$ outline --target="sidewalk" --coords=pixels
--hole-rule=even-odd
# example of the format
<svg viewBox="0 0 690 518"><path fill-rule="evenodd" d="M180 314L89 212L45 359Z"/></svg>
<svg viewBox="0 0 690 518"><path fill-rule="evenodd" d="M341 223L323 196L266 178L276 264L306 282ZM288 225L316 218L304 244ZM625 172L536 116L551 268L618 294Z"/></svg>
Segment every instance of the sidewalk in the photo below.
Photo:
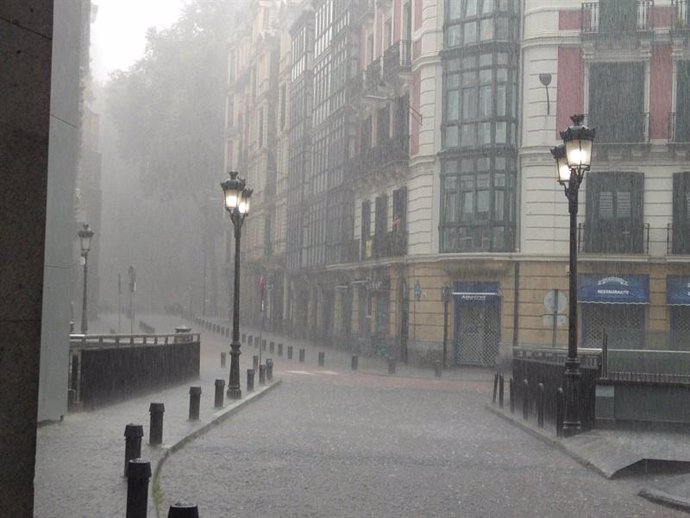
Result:
<svg viewBox="0 0 690 518"><path fill-rule="evenodd" d="M597 429L567 438L557 437L554 424L547 424L544 429L537 426L533 415L527 420L522 419L522 411L516 408L515 413L510 412L508 402L502 410L497 404L487 403L486 409L506 419L529 433L562 450L582 464L608 478L618 477L633 474L642 475L644 487L638 495L658 503L690 512L690 438L687 433L681 432L654 430L617 430Z"/></svg>
<svg viewBox="0 0 690 518"><path fill-rule="evenodd" d="M88 412L79 412L67 414L62 422L40 427L37 434L37 443L34 517L39 518L74 517L94 518L123 517L126 509L127 482L124 476L124 430L127 423L143 424L142 458L149 460L154 474L168 455L189 440L278 385L280 381L274 376L274 385L259 387L257 375L254 394L246 394L246 379L244 375L251 362L251 355L243 354L240 358L243 399L236 401L225 400L224 409L214 409L215 379L224 379L227 387L230 360L228 355L226 368L220 368L220 353L229 351L227 340L195 328L201 333L201 360L200 379ZM149 405L152 401L165 403L163 446L149 446ZM189 386L202 386L200 421L188 422ZM174 327L184 323L177 317L142 316L142 320L156 327L157 332L174 332ZM92 333L108 332L112 326L107 317L92 323ZM156 516L153 500L157 493L153 476L149 488L149 517ZM160 509L161 515L167 516L167 510Z"/></svg>
<svg viewBox="0 0 690 518"><path fill-rule="evenodd" d="M253 346L248 346L248 339L242 342L243 355L261 355L262 363L264 358L272 358L274 364L281 361L281 366L292 364L295 368L299 366L299 349L305 349L305 366L318 366L318 352L323 352L325 357L324 368L338 370L350 370L353 353L344 348L322 345L306 339L297 339L266 331L261 332L261 337L266 340L266 350L260 352L256 342L260 334L260 330L242 325L240 333L253 336ZM449 356L448 363L448 368L442 370L441 379L493 382L493 370L488 368L467 366L460 367L455 366ZM388 375L388 361L384 358L358 354L358 370L372 375ZM396 362L395 369L395 375L399 377L428 378L435 378L435 372L433 367L422 368L410 366L400 362ZM203 317L203 320L227 328L231 329L231 323L226 319L215 317ZM287 345L293 346L293 355L292 360L287 360ZM283 356L278 355L278 343L283 343ZM187 320L187 324L195 331L197 326ZM270 344L273 340L275 347L274 352L270 353Z"/></svg>

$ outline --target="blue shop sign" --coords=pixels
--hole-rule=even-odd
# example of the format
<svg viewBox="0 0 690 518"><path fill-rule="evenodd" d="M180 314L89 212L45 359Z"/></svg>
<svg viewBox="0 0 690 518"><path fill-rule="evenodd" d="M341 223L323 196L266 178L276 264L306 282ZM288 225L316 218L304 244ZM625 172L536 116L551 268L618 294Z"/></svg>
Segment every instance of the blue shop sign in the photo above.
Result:
<svg viewBox="0 0 690 518"><path fill-rule="evenodd" d="M621 275L583 274L578 277L578 301L582 303L636 304L645 304L649 302L649 277L645 275Z"/></svg>
<svg viewBox="0 0 690 518"><path fill-rule="evenodd" d="M686 276L667 276L667 305L690 305L690 277Z"/></svg>
<svg viewBox="0 0 690 518"><path fill-rule="evenodd" d="M453 293L454 298L456 302L496 303L500 303L500 284L497 282L491 282L478 281L474 282L456 282Z"/></svg>

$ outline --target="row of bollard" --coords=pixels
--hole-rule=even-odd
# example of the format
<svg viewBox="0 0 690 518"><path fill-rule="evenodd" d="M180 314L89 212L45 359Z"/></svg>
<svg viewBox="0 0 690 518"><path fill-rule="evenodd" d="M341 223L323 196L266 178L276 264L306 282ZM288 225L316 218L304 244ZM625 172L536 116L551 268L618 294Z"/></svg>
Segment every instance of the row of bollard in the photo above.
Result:
<svg viewBox="0 0 690 518"><path fill-rule="evenodd" d="M562 387L558 387L556 391L556 431L558 436L562 435L565 404L565 399L564 392ZM544 427L545 406L546 402L544 384L540 382L537 385L536 409L537 415L537 424L540 428ZM504 404L504 376L500 374L496 373L494 378L492 402L496 404L498 396L498 404L499 408L503 408ZM530 413L530 388L528 379L523 379L522 386L523 393L522 404L522 414L523 420L529 419ZM512 378L509 378L509 387L510 412L515 413L515 386Z"/></svg>

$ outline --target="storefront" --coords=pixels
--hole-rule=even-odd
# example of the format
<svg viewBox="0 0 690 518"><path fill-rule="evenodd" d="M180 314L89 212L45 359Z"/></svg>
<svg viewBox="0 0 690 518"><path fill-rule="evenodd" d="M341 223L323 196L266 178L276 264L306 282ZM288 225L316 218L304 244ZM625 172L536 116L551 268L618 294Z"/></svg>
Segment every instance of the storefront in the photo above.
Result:
<svg viewBox="0 0 690 518"><path fill-rule="evenodd" d="M619 342L633 347L644 343L645 337L646 306L649 302L649 277L645 275L588 274L578 275L578 301L581 305L581 322L582 326L581 347L601 347L604 333L608 334L609 346L616 346Z"/></svg>
<svg viewBox="0 0 690 518"><path fill-rule="evenodd" d="M681 349L685 350L690 349L690 276L667 276L667 304L670 309L670 344L673 349Z"/></svg>
<svg viewBox="0 0 690 518"><path fill-rule="evenodd" d="M498 282L456 282L453 293L454 307L454 333L453 337L454 359L457 364L492 366L496 363L499 348L500 336L500 286Z"/></svg>

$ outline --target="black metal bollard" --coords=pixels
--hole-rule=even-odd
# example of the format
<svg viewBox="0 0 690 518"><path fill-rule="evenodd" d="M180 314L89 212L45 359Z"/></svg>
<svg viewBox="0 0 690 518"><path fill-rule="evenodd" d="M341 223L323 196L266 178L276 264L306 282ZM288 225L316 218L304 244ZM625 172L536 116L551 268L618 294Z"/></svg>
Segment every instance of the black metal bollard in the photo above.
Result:
<svg viewBox="0 0 690 518"><path fill-rule="evenodd" d="M266 368L263 364L259 366L259 384L263 386L266 382Z"/></svg>
<svg viewBox="0 0 690 518"><path fill-rule="evenodd" d="M434 371L435 377L441 377L442 373L441 364L442 363L438 360L434 362Z"/></svg>
<svg viewBox="0 0 690 518"><path fill-rule="evenodd" d="M273 341L272 340L269 344L269 351L270 353L274 353L275 349L275 342Z"/></svg>
<svg viewBox="0 0 690 518"><path fill-rule="evenodd" d="M197 505L178 502L170 507L168 513L167 518L199 518L198 509Z"/></svg>
<svg viewBox="0 0 690 518"><path fill-rule="evenodd" d="M127 473L128 483L127 495L126 518L146 518L148 507L148 488L151 475L151 469L150 462L139 459L129 461Z"/></svg>
<svg viewBox="0 0 690 518"><path fill-rule="evenodd" d="M254 382L255 370L253 369L247 369L247 392L253 392L254 388Z"/></svg>
<svg viewBox="0 0 690 518"><path fill-rule="evenodd" d="M562 436L563 431L563 427L565 404L565 396L564 391L562 387L558 387L556 394L556 432L558 437Z"/></svg>
<svg viewBox="0 0 690 518"><path fill-rule="evenodd" d="M189 413L189 418L188 420L192 421L199 420L200 404L200 398L202 391L200 386L191 386L189 392L190 396Z"/></svg>
<svg viewBox="0 0 690 518"><path fill-rule="evenodd" d="M253 355L252 359L253 361L253 368L256 373L258 370L259 360L259 356L257 355Z"/></svg>
<svg viewBox="0 0 690 518"><path fill-rule="evenodd" d="M497 395L498 381L499 374L497 372L494 377L493 390L493 394L492 401L495 405L497 399Z"/></svg>
<svg viewBox="0 0 690 518"><path fill-rule="evenodd" d="M537 415L538 425L540 428L544 428L544 413L545 409L544 407L545 403L544 392L544 384L539 382L538 387L538 404Z"/></svg>
<svg viewBox="0 0 690 518"><path fill-rule="evenodd" d="M129 461L141 457L141 442L144 434L142 425L133 424L126 425L124 434L125 440L125 453L124 476L127 477Z"/></svg>
<svg viewBox="0 0 690 518"><path fill-rule="evenodd" d="M357 355L353 355L352 357L351 364L351 370L357 370L358 368L358 357Z"/></svg>
<svg viewBox="0 0 690 518"><path fill-rule="evenodd" d="M300 363L304 363L305 361L305 349L301 348L299 351L299 361Z"/></svg>
<svg viewBox="0 0 690 518"><path fill-rule="evenodd" d="M396 363L394 358L390 357L389 356L387 360L388 362L388 374L392 375L396 373Z"/></svg>
<svg viewBox="0 0 690 518"><path fill-rule="evenodd" d="M319 352L318 355L318 365L322 367L324 366L325 362L325 352Z"/></svg>
<svg viewBox="0 0 690 518"><path fill-rule="evenodd" d="M527 379L523 379L523 399L522 403L523 403L522 407L523 419L527 420L529 416L529 383Z"/></svg>
<svg viewBox="0 0 690 518"><path fill-rule="evenodd" d="M226 366L226 354L225 352L221 352L221 367L225 368Z"/></svg>
<svg viewBox="0 0 690 518"><path fill-rule="evenodd" d="M499 375L499 408L503 408L504 406L504 377L503 375Z"/></svg>
<svg viewBox="0 0 690 518"><path fill-rule="evenodd" d="M513 379L511 377L509 380L509 394L510 412L514 414L515 408L514 387Z"/></svg>
<svg viewBox="0 0 690 518"><path fill-rule="evenodd" d="M283 353L283 343L278 343L277 350L278 356L282 357Z"/></svg>
<svg viewBox="0 0 690 518"><path fill-rule="evenodd" d="M287 348L287 359L290 360L292 359L293 355L293 347L292 345L288 345Z"/></svg>
<svg viewBox="0 0 690 518"><path fill-rule="evenodd" d="M151 403L149 408L150 416L150 426L149 445L158 445L162 444L163 430L163 417L165 410L164 403Z"/></svg>
<svg viewBox="0 0 690 518"><path fill-rule="evenodd" d="M266 362L266 375L267 381L271 382L273 378L273 363L272 359L267 359Z"/></svg>
<svg viewBox="0 0 690 518"><path fill-rule="evenodd" d="M216 379L215 381L214 408L222 408L224 403L224 383L225 385L224 379Z"/></svg>

